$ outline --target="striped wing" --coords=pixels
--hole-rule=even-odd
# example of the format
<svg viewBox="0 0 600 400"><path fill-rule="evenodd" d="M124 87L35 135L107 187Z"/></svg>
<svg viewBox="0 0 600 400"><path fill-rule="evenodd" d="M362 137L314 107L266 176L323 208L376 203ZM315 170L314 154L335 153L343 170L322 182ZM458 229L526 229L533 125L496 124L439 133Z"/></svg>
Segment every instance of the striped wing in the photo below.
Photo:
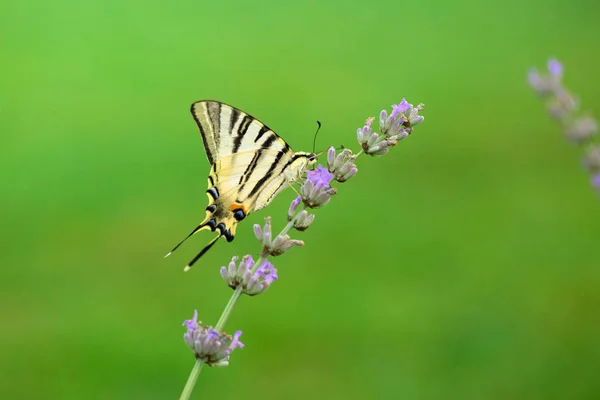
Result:
<svg viewBox="0 0 600 400"><path fill-rule="evenodd" d="M200 131L208 160L211 165L207 193L209 200L204 221L188 235L187 239L200 230L207 229L220 233L187 265L186 270L194 263L223 235L229 242L234 239L237 224L253 211L264 208L284 188L289 181L300 176L309 163L314 159L314 155L302 152L294 153L288 144L275 133L258 120L238 109L216 101L200 101L192 104L191 111ZM184 239L169 254L182 244Z"/></svg>
<svg viewBox="0 0 600 400"><path fill-rule="evenodd" d="M208 160L211 165L221 158L247 151L255 151L259 149L271 149L289 151L290 147L273 131L256 119L240 110L220 102L214 101L199 101L191 105L191 111L200 131Z"/></svg>

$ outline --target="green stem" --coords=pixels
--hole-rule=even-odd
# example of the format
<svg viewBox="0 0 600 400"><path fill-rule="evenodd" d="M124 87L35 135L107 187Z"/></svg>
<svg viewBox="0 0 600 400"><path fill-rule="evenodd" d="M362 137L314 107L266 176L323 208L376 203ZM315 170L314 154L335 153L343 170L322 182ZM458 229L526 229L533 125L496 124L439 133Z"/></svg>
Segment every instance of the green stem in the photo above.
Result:
<svg viewBox="0 0 600 400"><path fill-rule="evenodd" d="M231 313L235 305L240 297L242 293L242 287L240 284L235 290L232 296L226 306L217 323L214 328L216 331L221 332Z"/></svg>
<svg viewBox="0 0 600 400"><path fill-rule="evenodd" d="M202 360L197 359L191 372L179 400L188 400L191 395L196 382L204 364Z"/></svg>
<svg viewBox="0 0 600 400"><path fill-rule="evenodd" d="M241 296L243 292L242 286L240 284L236 289L228 302L217 323L214 328L218 332L222 331L235 305ZM200 360L196 360L196 361L180 397L180 400L188 400L190 397L198 377L204 364L204 362ZM255 263L255 264L250 272L254 273L267 256L262 253ZM279 234L280 235L286 235L293 227L293 217ZM302 209L297 211L298 213L306 207L302 207Z"/></svg>

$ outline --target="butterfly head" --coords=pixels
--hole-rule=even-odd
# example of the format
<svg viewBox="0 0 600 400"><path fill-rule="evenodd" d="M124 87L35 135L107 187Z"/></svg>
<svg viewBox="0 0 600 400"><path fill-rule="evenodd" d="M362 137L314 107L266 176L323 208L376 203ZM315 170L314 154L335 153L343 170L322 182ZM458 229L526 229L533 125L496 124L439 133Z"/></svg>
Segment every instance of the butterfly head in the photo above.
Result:
<svg viewBox="0 0 600 400"><path fill-rule="evenodd" d="M317 162L318 158L318 154L314 153L301 153L302 157L301 160L301 164L299 164L299 172L301 173L305 171L311 167Z"/></svg>

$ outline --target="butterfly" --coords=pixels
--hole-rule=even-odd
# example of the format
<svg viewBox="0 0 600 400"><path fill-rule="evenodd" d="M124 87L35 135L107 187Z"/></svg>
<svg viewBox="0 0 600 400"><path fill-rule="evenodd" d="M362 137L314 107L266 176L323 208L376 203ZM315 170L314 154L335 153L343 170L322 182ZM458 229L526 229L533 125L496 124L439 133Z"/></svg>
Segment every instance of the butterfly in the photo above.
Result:
<svg viewBox="0 0 600 400"><path fill-rule="evenodd" d="M292 181L300 177L307 168L316 162L317 154L302 152L294 152L288 144L272 130L252 116L234 107L218 101L204 100L192 103L191 112L199 128L207 158L210 165L207 194L209 202L204 220L184 239L171 250L165 257L169 256L186 240L197 232L207 229L219 233L185 267L186 272L196 262L223 236L230 243L235 237L237 225L251 213L265 207Z"/></svg>

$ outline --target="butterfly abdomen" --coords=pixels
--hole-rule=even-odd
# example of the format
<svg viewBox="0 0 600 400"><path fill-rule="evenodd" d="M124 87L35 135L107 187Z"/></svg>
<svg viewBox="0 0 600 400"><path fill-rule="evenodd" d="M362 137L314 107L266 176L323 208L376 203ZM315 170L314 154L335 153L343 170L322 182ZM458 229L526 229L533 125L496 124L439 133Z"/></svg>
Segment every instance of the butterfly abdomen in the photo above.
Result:
<svg viewBox="0 0 600 400"><path fill-rule="evenodd" d="M225 237L228 242L230 242L234 239L237 223L245 218L246 214L245 207L235 204L228 210L221 204L210 204L206 209L206 215L205 219L196 230L209 229L214 232L218 231L220 235ZM234 205L241 206L234 208Z"/></svg>

